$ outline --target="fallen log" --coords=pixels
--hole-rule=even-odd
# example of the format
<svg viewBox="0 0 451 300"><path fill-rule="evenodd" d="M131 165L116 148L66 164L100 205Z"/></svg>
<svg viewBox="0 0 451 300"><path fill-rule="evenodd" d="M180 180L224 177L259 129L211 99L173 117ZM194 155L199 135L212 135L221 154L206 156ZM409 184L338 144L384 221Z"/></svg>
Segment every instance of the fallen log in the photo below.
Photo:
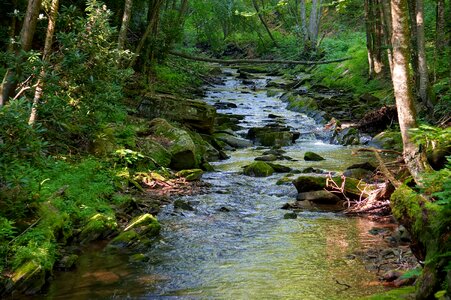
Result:
<svg viewBox="0 0 451 300"><path fill-rule="evenodd" d="M338 59L319 61L307 61L285 60L271 60L249 59L237 59L227 60L211 58L202 57L198 57L175 51L169 51L169 54L175 56L180 57L191 60L208 62L213 63L226 64L224 65L231 64L287 64L314 65L335 63L344 61L352 59L354 57L347 57Z"/></svg>

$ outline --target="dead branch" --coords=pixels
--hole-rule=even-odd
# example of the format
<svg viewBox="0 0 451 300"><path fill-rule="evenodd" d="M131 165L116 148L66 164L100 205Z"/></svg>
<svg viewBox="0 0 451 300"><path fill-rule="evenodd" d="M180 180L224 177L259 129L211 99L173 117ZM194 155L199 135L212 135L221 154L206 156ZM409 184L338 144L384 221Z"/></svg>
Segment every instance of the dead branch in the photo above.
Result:
<svg viewBox="0 0 451 300"><path fill-rule="evenodd" d="M385 149L369 148L360 148L353 151L362 152L366 152L383 153L390 153L399 155L403 155L401 154L403 153L398 151Z"/></svg>
<svg viewBox="0 0 451 300"><path fill-rule="evenodd" d="M231 64L287 64L314 65L335 63L353 59L353 57L347 57L339 59L328 60L320 61L307 61L285 60L271 60L249 59L241 59L227 60L210 58L202 57L198 57L179 52L175 51L169 51L169 54L191 60L208 62L213 63L226 64L224 65Z"/></svg>

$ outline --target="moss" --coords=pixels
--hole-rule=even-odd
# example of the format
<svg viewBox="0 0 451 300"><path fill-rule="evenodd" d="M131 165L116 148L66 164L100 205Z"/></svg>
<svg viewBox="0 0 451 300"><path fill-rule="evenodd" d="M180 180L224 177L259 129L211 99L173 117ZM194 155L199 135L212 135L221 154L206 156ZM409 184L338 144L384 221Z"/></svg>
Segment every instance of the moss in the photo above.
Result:
<svg viewBox="0 0 451 300"><path fill-rule="evenodd" d="M112 215L108 215L100 213L96 213L96 214L89 218L88 222L86 224L83 228L80 234L80 242L85 243L104 237L108 233L117 228L116 218Z"/></svg>
<svg viewBox="0 0 451 300"><path fill-rule="evenodd" d="M276 146L280 147L284 146L288 146L292 144L293 135L291 132L285 131L281 131L279 132L264 132L258 135L257 138L262 146Z"/></svg>
<svg viewBox="0 0 451 300"><path fill-rule="evenodd" d="M193 169L189 170L184 170L180 171L175 174L178 177L183 177L188 181L195 181L200 179L203 174L203 171L200 169Z"/></svg>
<svg viewBox="0 0 451 300"><path fill-rule="evenodd" d="M125 231L121 233L108 243L107 250L117 248L124 248L129 247L133 245L138 241L140 237L138 233L134 230L128 230L130 231Z"/></svg>
<svg viewBox="0 0 451 300"><path fill-rule="evenodd" d="M362 298L362 300L364 299L369 300L390 300L407 299L415 299L415 287L411 286L407 287L405 287L391 290L380 294L376 294L368 297Z"/></svg>
<svg viewBox="0 0 451 300"><path fill-rule="evenodd" d="M125 232L132 230L133 230L141 234L145 234L148 235L153 236L158 234L160 230L160 225L158 221L153 215L149 214L144 214L139 216L132 219L125 228L124 231Z"/></svg>
<svg viewBox="0 0 451 300"><path fill-rule="evenodd" d="M304 154L304 160L307 161L317 161L326 160L323 157L313 152L312 152L309 151Z"/></svg>
<svg viewBox="0 0 451 300"><path fill-rule="evenodd" d="M248 176L257 177L266 177L271 175L274 173L274 169L271 166L264 162L258 161L259 162L252 163L252 164L245 167L243 173Z"/></svg>
<svg viewBox="0 0 451 300"><path fill-rule="evenodd" d="M413 234L415 234L423 229L422 213L423 209L420 205L424 202L421 197L417 194L410 188L405 185L400 186L402 187L397 188L395 192L391 195L391 206L393 215L396 219L401 220L405 220L407 215L409 222L413 222L412 224Z"/></svg>

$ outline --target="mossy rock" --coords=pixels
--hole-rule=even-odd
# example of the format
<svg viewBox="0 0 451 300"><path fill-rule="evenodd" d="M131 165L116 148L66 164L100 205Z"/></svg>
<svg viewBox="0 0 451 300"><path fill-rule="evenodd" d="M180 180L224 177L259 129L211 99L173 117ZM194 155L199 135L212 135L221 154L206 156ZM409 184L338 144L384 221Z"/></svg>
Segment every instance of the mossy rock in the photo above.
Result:
<svg viewBox="0 0 451 300"><path fill-rule="evenodd" d="M156 218L152 215L147 213L136 217L132 219L124 229L124 233L128 231L133 230L142 235L150 236L154 236L158 235L161 228L160 224Z"/></svg>
<svg viewBox="0 0 451 300"><path fill-rule="evenodd" d="M214 138L234 148L245 148L250 147L252 146L252 142L250 142L250 141L234 135L222 132L221 132L213 134Z"/></svg>
<svg viewBox="0 0 451 300"><path fill-rule="evenodd" d="M46 270L42 265L37 262L33 260L29 260L21 265L14 269L12 275L10 279L6 285L6 292L19 291L19 292L31 295L31 294L35 294L40 291L46 282L46 278L47 272L50 272L52 270Z"/></svg>
<svg viewBox="0 0 451 300"><path fill-rule="evenodd" d="M170 167L176 170L190 169L197 168L201 160L201 155L196 150L196 146L192 138L187 131L174 126L165 120L159 118L151 121L149 125L153 138L171 154L171 158Z"/></svg>
<svg viewBox="0 0 451 300"><path fill-rule="evenodd" d="M139 242L140 236L136 231L132 229L132 230L122 232L112 240L109 243L106 249L107 250L124 248L128 248L134 246Z"/></svg>
<svg viewBox="0 0 451 300"><path fill-rule="evenodd" d="M257 139L259 143L263 146L269 146L267 147L277 146L279 147L292 145L293 141L293 133L288 131L283 131L279 132L266 132L258 135Z"/></svg>
<svg viewBox="0 0 451 300"><path fill-rule="evenodd" d="M175 209L179 209L189 211L195 211L194 207L186 201L179 199L178 199L174 201L174 207Z"/></svg>
<svg viewBox="0 0 451 300"><path fill-rule="evenodd" d="M136 253L138 254L131 255L129 259L129 262L134 263L145 262L149 261L149 257L144 254L140 253Z"/></svg>
<svg viewBox="0 0 451 300"><path fill-rule="evenodd" d="M138 108L140 115L149 119L158 118L163 118L185 124L191 128L203 133L211 134L213 131L216 114L216 109L203 101L188 99L165 94L149 95L148 93L141 102Z"/></svg>
<svg viewBox="0 0 451 300"><path fill-rule="evenodd" d="M326 187L326 177L322 176L301 176L292 181L293 185L297 188L298 193L305 192L313 191L323 189Z"/></svg>
<svg viewBox="0 0 451 300"><path fill-rule="evenodd" d="M283 185L287 184L292 183L292 178L288 177L289 176L285 176L281 178L276 182L276 185Z"/></svg>
<svg viewBox="0 0 451 300"><path fill-rule="evenodd" d="M188 181L193 181L200 180L203 174L203 171L200 169L192 169L188 170L183 170L176 173L175 176L179 177L183 177Z"/></svg>
<svg viewBox="0 0 451 300"><path fill-rule="evenodd" d="M273 168L268 164L264 162L258 161L260 162L255 162L245 167L244 166L243 174L254 177L266 177L271 175L275 172Z"/></svg>
<svg viewBox="0 0 451 300"><path fill-rule="evenodd" d="M279 164L272 163L268 162L267 164L272 168L273 168L274 172L279 173L287 173L291 171L292 169L290 167Z"/></svg>
<svg viewBox="0 0 451 300"><path fill-rule="evenodd" d="M103 213L97 213L89 218L86 224L82 229L80 233L79 240L80 238L81 243L85 243L93 241L106 236L113 231L117 229L117 225L115 217L111 215L101 214Z"/></svg>
<svg viewBox="0 0 451 300"><path fill-rule="evenodd" d="M385 131L380 133L373 137L372 141L371 139L371 144L376 146L380 148L393 150L402 152L402 142L401 133L398 131Z"/></svg>
<svg viewBox="0 0 451 300"><path fill-rule="evenodd" d="M352 145L359 145L360 143L360 134L358 130L359 129L349 127L342 130L334 133L333 141L341 145L347 146Z"/></svg>
<svg viewBox="0 0 451 300"><path fill-rule="evenodd" d="M312 152L309 151L304 154L304 160L307 161L321 161L326 159L323 157L313 152Z"/></svg>
<svg viewBox="0 0 451 300"><path fill-rule="evenodd" d="M318 191L313 191L298 193L297 197L296 198L297 201L308 201L312 202L316 204L329 204L334 205L340 203L342 200L335 194L325 190L316 190Z"/></svg>
<svg viewBox="0 0 451 300"><path fill-rule="evenodd" d="M157 167L169 167L172 158L170 153L161 145L155 141L150 137L145 138L139 138L138 143L139 150L145 157L149 157L152 162L157 164L156 168Z"/></svg>

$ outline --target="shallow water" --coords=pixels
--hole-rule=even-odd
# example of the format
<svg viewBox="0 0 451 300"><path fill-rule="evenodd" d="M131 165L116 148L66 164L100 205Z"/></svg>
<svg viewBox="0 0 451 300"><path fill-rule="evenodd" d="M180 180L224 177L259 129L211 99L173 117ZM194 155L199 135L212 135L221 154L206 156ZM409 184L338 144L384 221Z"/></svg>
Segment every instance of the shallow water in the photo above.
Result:
<svg viewBox="0 0 451 300"><path fill-rule="evenodd" d="M203 179L213 185L209 194L182 197L197 209L192 212L174 210L172 205L166 206L158 216L163 228L160 239L144 253L150 261L130 264L126 256L114 255L93 251L82 256L76 271L58 274L43 298L50 299L260 299L353 299L384 290L378 283L376 274L366 270L363 262L357 259L351 259L348 255L357 250L384 245L382 238L368 233L371 228L380 225L362 218L348 218L336 213L322 212L300 212L297 219L284 220L286 211L279 209L284 203L294 201L297 192L291 184L278 186L274 183L284 174L279 174L264 178L251 178L239 174L241 167L249 163L264 151L251 148L228 153L232 158L214 164L218 172L204 174ZM225 85L211 88L205 100L211 103L221 100L236 103L238 108L219 111L246 115L243 126L247 128L268 124L267 114L271 113L282 116L288 125L301 132L308 132L295 145L284 148L289 156L298 161L279 161L296 169L312 166L332 171L341 170L353 163L367 161L368 157L351 155L352 149L325 143L316 139L312 132L322 130L312 120L304 115L285 110L285 105L276 97L268 97L263 87L269 77L263 77L256 81L256 91L251 91L229 75ZM305 151L315 151L327 159L321 162L306 162L302 159Z"/></svg>

